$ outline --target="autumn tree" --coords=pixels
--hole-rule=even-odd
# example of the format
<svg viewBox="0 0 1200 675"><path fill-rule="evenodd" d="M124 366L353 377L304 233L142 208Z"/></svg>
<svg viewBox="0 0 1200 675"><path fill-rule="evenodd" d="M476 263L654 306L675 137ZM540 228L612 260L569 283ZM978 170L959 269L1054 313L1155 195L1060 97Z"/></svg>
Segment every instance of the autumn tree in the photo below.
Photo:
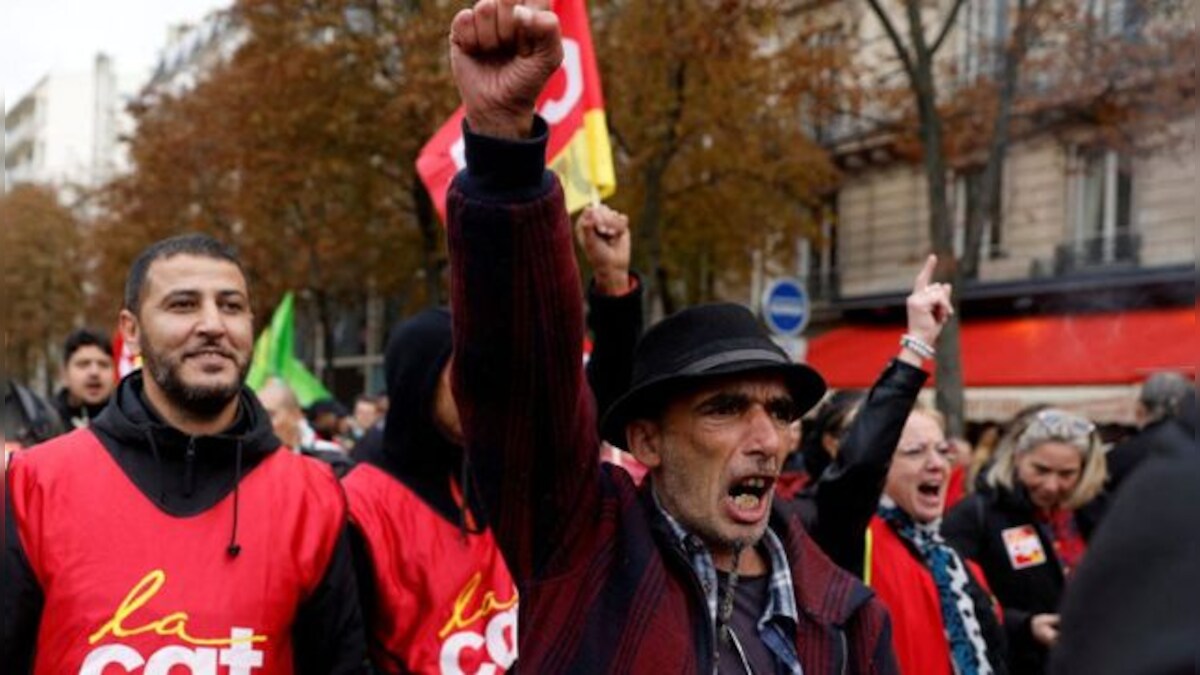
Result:
<svg viewBox="0 0 1200 675"><path fill-rule="evenodd" d="M1187 22L1182 4L1133 0L1121 4L1126 13L1116 31L1108 13L1096 11L1118 4L1080 0L1017 0L998 4L1002 28L992 41L968 34L967 47L984 66L972 75L959 72L943 52L960 26L963 10L975 0L867 0L872 14L882 26L899 68L907 95L896 99L897 87L882 86L878 99L899 104L903 114L879 121L878 127L916 140L927 192L929 239L940 260L939 275L961 292L977 275L985 223L1001 219L1002 170L1012 141L1072 124L1086 124L1109 136L1148 131L1146 124L1131 124L1131 119L1152 113L1170 118L1194 103L1194 22L1189 33L1178 29ZM964 406L959 323L953 319L941 335L937 365L937 404L947 416L951 434L962 432ZM982 178L974 201L979 207L968 214L961 253L957 253L946 178L952 169L966 165L982 167Z"/></svg>
<svg viewBox="0 0 1200 675"><path fill-rule="evenodd" d="M0 198L0 251L4 251L4 264L0 266L0 286L4 292L4 323L7 336L7 373L27 382L34 377L39 366L48 367L55 362L54 351L82 316L84 304L82 277L82 237L79 220L71 210L60 204L55 191L48 187L32 184L19 184Z"/></svg>
<svg viewBox="0 0 1200 675"><path fill-rule="evenodd" d="M631 216L635 237L635 252L653 314L718 296L722 284L746 284L755 252L785 264L794 258L796 238L810 236L822 196L834 187L837 174L825 152L805 133L800 115L803 99L825 64L812 63L802 68L778 56L804 40L784 24L784 1L682 0L675 2L608 0L593 4L593 28L612 134L619 188L611 203Z"/></svg>
<svg viewBox="0 0 1200 675"><path fill-rule="evenodd" d="M110 288L137 249L156 238L185 230L209 231L238 246L258 295L260 316L287 290L294 290L324 328L327 346L339 310L368 296L403 298L417 306L441 302L444 259L439 228L413 166L420 147L455 103L445 58L444 34L453 9L446 2L361 3L344 0L241 0L230 11L247 37L232 59L211 71L191 90L178 94L148 90L135 109L139 128L130 145L134 171L109 185L102 200L109 215L97 230Z"/></svg>

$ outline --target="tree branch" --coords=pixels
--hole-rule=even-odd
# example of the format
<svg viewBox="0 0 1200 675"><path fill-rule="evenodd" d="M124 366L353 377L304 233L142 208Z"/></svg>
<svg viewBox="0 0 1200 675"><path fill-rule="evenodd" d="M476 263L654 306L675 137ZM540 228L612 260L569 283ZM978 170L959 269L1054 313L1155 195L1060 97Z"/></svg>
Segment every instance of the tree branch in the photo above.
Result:
<svg viewBox="0 0 1200 675"><path fill-rule="evenodd" d="M884 28L911 81L915 82L917 77L913 58L908 51L899 33L887 13L882 6L879 0L867 0L870 6Z"/></svg>
<svg viewBox="0 0 1200 675"><path fill-rule="evenodd" d="M953 26L962 7L966 4L966 0L955 0L955 3L945 21L936 38L933 42L930 48L930 54L933 55L937 53L944 42Z"/></svg>

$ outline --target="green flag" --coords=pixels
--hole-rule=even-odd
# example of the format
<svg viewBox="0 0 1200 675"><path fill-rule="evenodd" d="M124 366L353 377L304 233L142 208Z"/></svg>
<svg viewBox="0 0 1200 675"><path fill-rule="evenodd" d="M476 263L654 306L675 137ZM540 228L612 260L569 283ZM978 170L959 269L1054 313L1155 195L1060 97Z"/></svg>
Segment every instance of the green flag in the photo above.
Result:
<svg viewBox="0 0 1200 675"><path fill-rule="evenodd" d="M306 407L319 400L332 398L331 394L294 354L294 295L289 291L283 298L273 314L270 324L262 332L256 342L253 360L246 379L247 386L256 391L260 390L270 378L277 377L287 384L296 396L301 406Z"/></svg>

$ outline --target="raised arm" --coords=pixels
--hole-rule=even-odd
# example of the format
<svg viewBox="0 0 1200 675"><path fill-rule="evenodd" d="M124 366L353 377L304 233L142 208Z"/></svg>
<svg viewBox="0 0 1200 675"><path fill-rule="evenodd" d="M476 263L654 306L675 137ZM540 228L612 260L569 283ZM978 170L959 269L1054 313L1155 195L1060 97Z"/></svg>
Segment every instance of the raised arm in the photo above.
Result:
<svg viewBox="0 0 1200 675"><path fill-rule="evenodd" d="M861 405L841 442L836 460L815 485L812 496L815 501L815 516L812 520L810 530L818 543L839 566L861 576L866 528L878 505L892 457L905 424L927 375L922 368L924 357L911 347L905 345L882 373ZM930 283L937 258L931 254L915 280L913 290L906 302L908 336L915 338L924 345L933 346L952 313L950 285Z"/></svg>
<svg viewBox="0 0 1200 675"><path fill-rule="evenodd" d="M592 279L587 292L587 325L593 336L593 349L587 367L587 379L595 397L598 412L602 416L610 404L628 389L631 380L634 349L643 329L642 292L637 277L630 272L631 242L628 217L613 209L601 205L585 208L576 221L575 230L576 238L592 271Z"/></svg>
<svg viewBox="0 0 1200 675"><path fill-rule="evenodd" d="M582 360L583 312L571 230L558 181L545 170L546 124L534 116L534 101L562 57L561 35L557 19L542 2L482 0L454 17L451 36L451 63L466 112L465 133L467 169L456 178L448 196L448 229L452 276L452 314L454 340L453 387L463 426L469 470L486 503L489 522L518 584L556 572L554 555L570 548L569 536L586 528L597 496L597 437L594 408L584 382Z"/></svg>

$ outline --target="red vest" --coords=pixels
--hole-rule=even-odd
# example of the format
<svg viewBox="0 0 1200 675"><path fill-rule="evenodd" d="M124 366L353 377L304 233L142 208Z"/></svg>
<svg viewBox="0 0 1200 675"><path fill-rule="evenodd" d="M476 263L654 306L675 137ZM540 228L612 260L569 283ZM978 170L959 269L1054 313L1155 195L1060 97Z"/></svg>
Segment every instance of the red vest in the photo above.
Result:
<svg viewBox="0 0 1200 675"><path fill-rule="evenodd" d="M873 516L868 527L865 572L865 580L887 607L892 617L893 642L901 673L908 675L953 675L949 646L944 632L939 597L931 572L913 554L898 535L878 516ZM983 574L975 563L966 561L969 572L982 584Z"/></svg>
<svg viewBox="0 0 1200 675"><path fill-rule="evenodd" d="M236 558L227 553L233 518L233 494L198 515L180 518L167 514L140 492L89 430L80 430L15 456L8 473L18 535L46 600L38 633L34 672L39 675L113 675L117 674L170 675L187 670L194 675L283 675L293 673L291 630L298 607L317 586L328 564L345 518L344 498L331 472L316 462L284 451L273 453L243 478L239 490L238 541L243 548Z"/></svg>
<svg viewBox="0 0 1200 675"><path fill-rule="evenodd" d="M399 481L378 468L363 463L343 478L352 522L362 535L372 564L375 585L374 606L367 611L373 661L388 673L409 672L446 674L503 672L516 661L517 590L490 530L464 535L461 528L445 519Z"/></svg>

